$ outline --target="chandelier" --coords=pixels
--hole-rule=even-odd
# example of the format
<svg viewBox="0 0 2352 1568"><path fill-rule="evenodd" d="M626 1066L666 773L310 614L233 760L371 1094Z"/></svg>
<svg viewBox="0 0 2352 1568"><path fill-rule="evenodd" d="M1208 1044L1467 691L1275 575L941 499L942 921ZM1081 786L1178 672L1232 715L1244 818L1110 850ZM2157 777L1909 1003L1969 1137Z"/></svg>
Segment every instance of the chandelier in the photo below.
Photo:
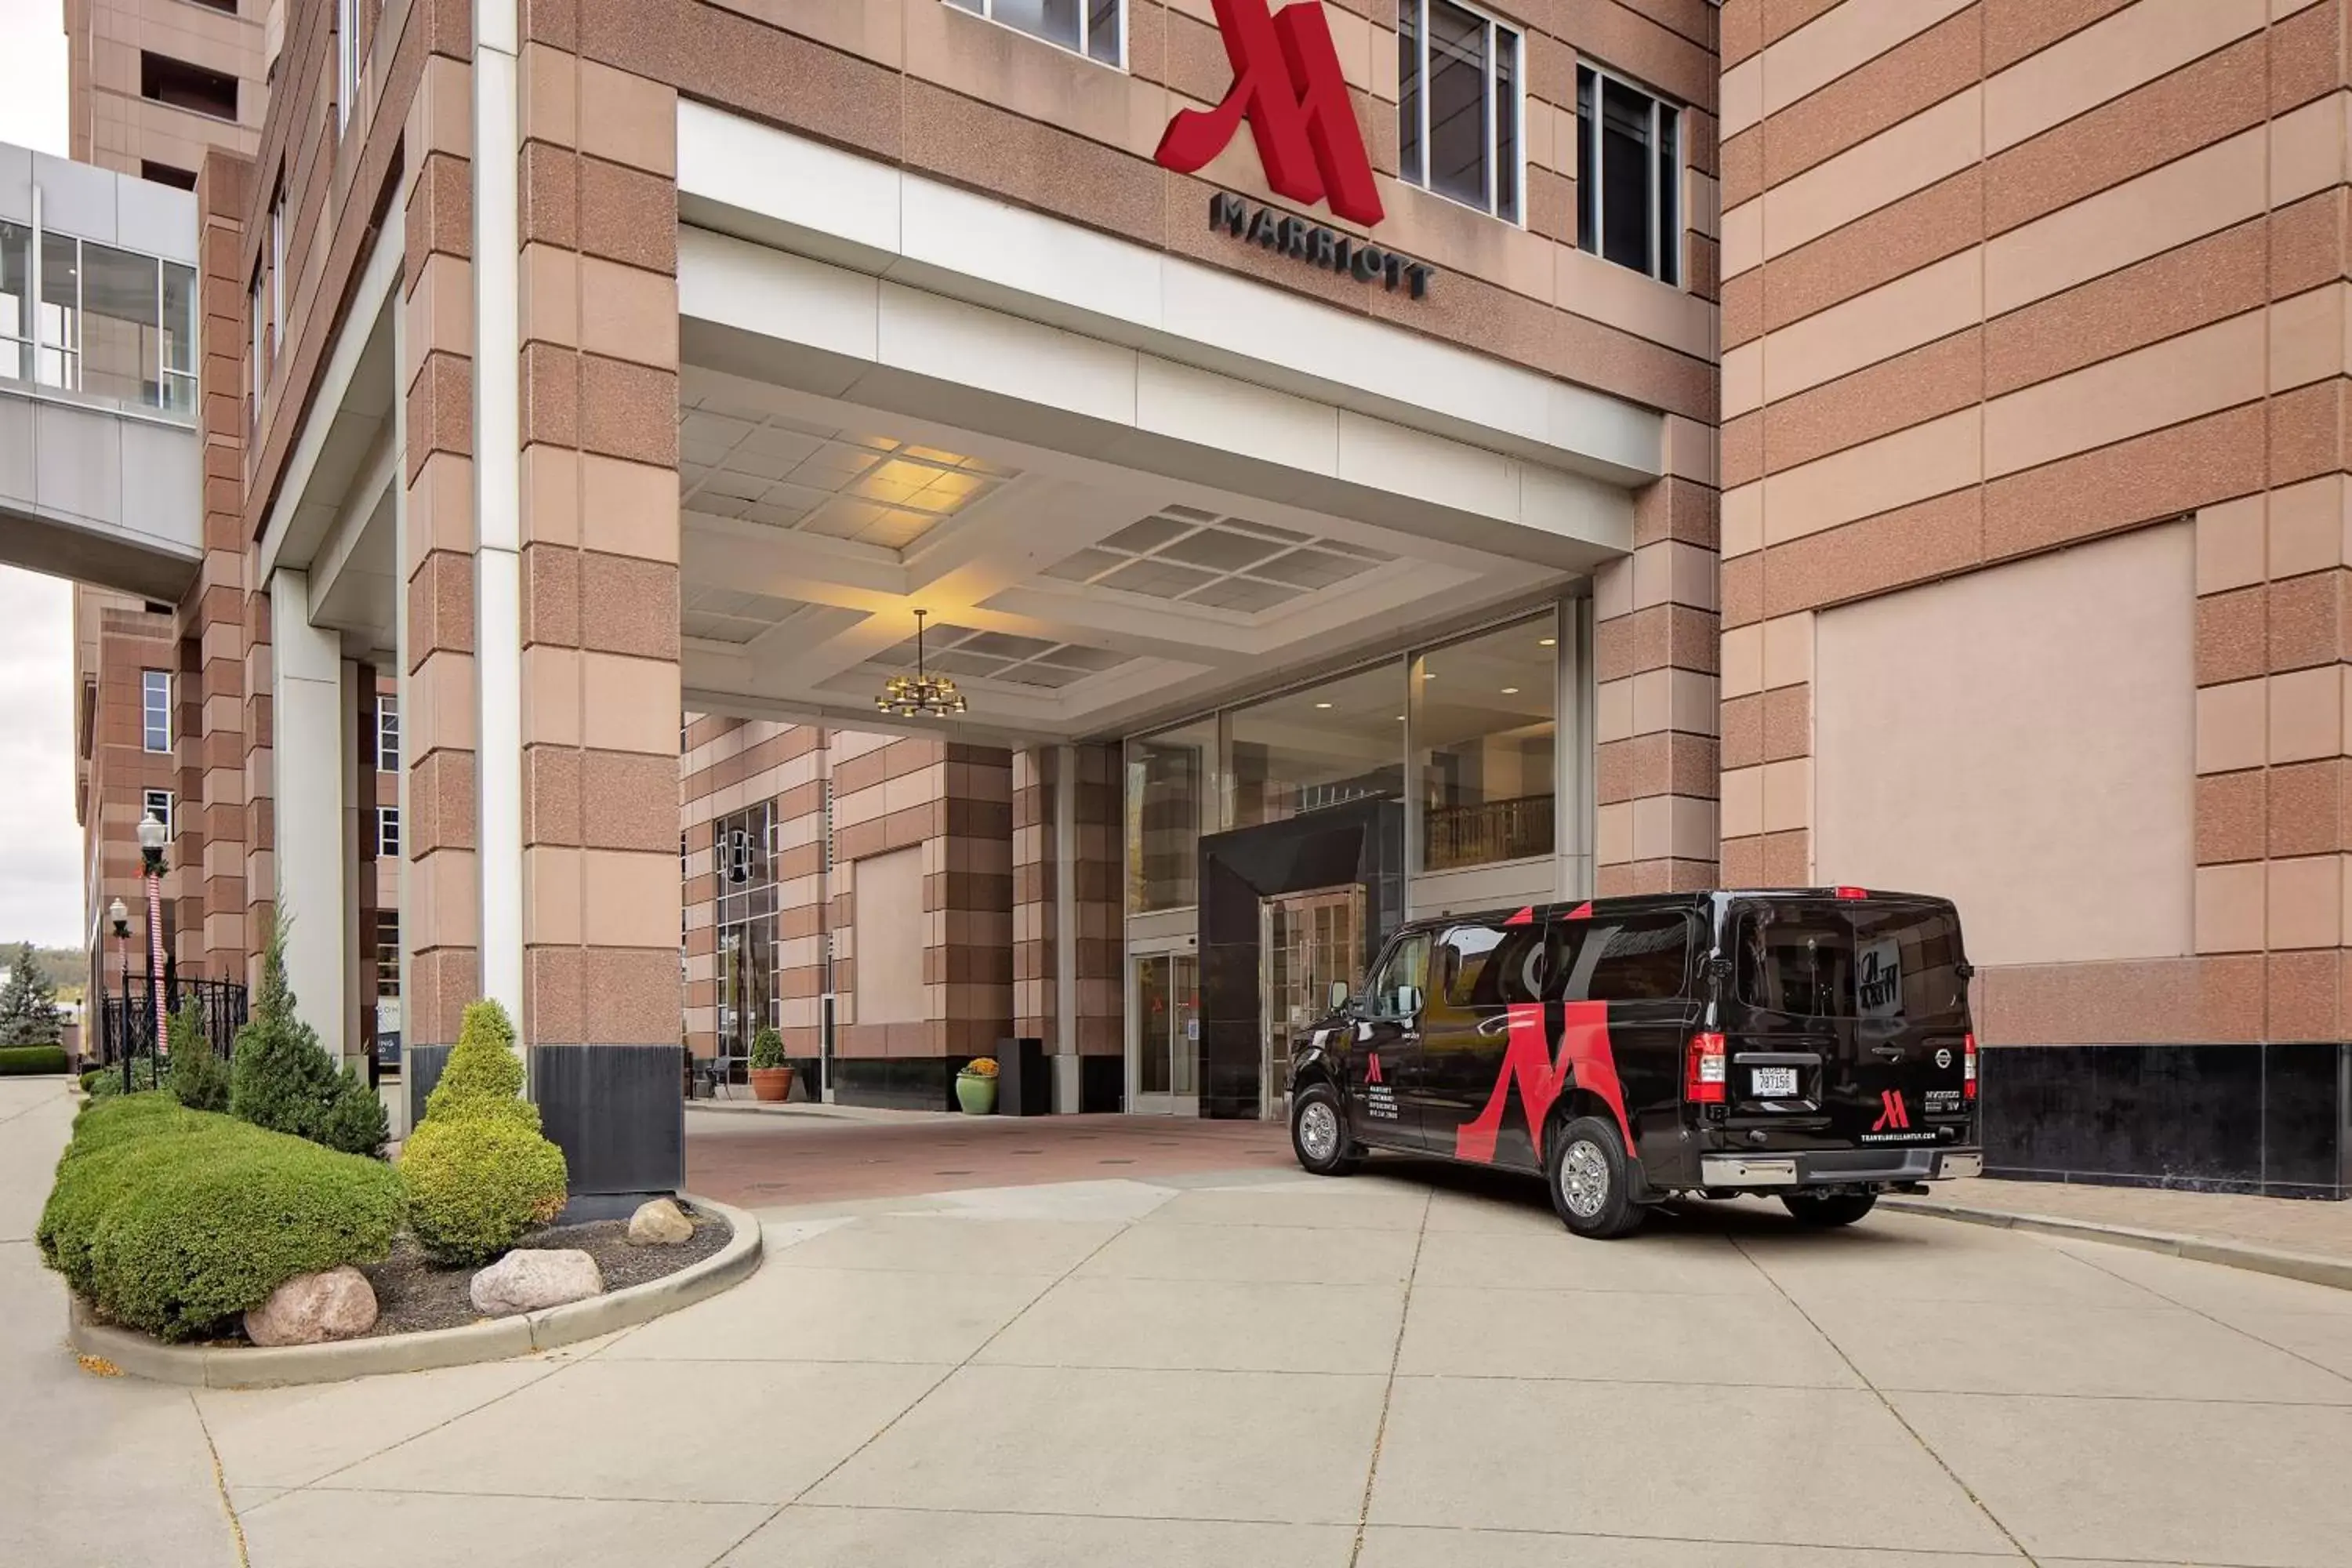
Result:
<svg viewBox="0 0 2352 1568"><path fill-rule="evenodd" d="M927 612L919 609L914 612L918 624L917 639L918 670L912 678L903 674L889 677L883 691L874 698L878 710L901 718L940 717L965 712L968 702L949 677L929 678L924 665L923 624Z"/></svg>

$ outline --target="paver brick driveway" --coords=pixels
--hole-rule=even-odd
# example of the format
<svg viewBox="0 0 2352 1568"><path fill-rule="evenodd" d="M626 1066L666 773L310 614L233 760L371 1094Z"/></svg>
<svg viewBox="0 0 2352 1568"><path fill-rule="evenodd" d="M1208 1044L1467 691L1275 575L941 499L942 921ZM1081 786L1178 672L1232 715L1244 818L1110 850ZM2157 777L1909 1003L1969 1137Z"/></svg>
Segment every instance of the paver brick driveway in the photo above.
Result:
<svg viewBox="0 0 2352 1568"><path fill-rule="evenodd" d="M1616 1565L1620 1568L1952 1568L2004 1562L2342 1565L2352 1536L2352 1491L2336 1481L2352 1444L2352 1295L2125 1249L1890 1215L1838 1234L1804 1234L1761 1205L1702 1205L1619 1244L1578 1243L1559 1230L1537 1193L1402 1163L1326 1183L1270 1168L1174 1171L766 1210L767 1265L735 1291L644 1328L547 1358L307 1390L196 1393L82 1375L58 1346L57 1291L33 1261L16 1207L0 1208L0 1563L235 1564L239 1546L262 1565L596 1564L856 1568L1053 1563L1251 1568ZM10 1145L62 1135L62 1120L42 1109L0 1121L0 1174L25 1176Z"/></svg>

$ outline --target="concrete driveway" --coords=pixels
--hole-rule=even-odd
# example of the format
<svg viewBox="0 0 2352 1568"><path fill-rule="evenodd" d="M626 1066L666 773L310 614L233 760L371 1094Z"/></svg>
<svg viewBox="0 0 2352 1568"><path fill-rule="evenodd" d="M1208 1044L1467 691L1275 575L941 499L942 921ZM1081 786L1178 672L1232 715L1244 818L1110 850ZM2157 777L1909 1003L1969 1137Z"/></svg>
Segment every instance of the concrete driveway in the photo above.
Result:
<svg viewBox="0 0 2352 1568"><path fill-rule="evenodd" d="M310 1390L194 1393L87 1376L59 1347L58 1292L20 1238L65 1123L58 1109L0 1084L0 1563L136 1564L396 1565L539 1563L826 1568L1115 1563L1140 1568L1536 1568L1570 1561L1627 1568L1948 1568L2006 1561L2339 1565L2352 1539L2352 1491L2337 1481L2352 1442L2352 1295L2125 1249L1886 1215L1843 1234L1804 1235L1759 1205L1705 1206L1616 1245L1572 1241L1529 1191L1401 1164L1328 1183L1267 1171L1161 1173L771 1210L767 1267L735 1291L662 1321L553 1357Z"/></svg>

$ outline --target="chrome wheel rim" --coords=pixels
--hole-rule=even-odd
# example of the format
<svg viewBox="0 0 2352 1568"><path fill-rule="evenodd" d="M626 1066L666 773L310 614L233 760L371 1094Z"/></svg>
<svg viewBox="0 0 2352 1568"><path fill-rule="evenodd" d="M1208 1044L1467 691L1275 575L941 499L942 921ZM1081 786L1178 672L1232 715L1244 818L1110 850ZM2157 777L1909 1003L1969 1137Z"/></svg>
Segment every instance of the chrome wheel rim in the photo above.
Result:
<svg viewBox="0 0 2352 1568"><path fill-rule="evenodd" d="M1332 1107L1326 1101L1318 1100L1309 1103L1300 1111L1297 1121L1297 1134L1300 1147L1311 1162L1318 1163L1328 1162L1337 1153L1339 1142L1339 1129L1337 1116Z"/></svg>
<svg viewBox="0 0 2352 1568"><path fill-rule="evenodd" d="M1579 1140L1565 1150L1560 1165L1559 1184L1562 1199L1569 1211L1580 1219L1591 1219L1600 1212L1608 1197L1609 1173L1606 1159L1601 1150L1590 1140Z"/></svg>

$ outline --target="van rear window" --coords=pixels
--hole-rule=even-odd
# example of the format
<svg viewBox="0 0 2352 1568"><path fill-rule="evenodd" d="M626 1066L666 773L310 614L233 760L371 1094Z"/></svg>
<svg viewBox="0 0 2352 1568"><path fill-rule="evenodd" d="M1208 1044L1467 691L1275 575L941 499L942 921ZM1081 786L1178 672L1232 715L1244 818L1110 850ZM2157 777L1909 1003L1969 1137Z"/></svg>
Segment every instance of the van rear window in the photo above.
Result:
<svg viewBox="0 0 2352 1568"><path fill-rule="evenodd" d="M1747 1005L1797 1016L1957 1023L1965 1016L1965 984L1957 971L1963 956L1958 916L1947 907L1864 902L1826 904L1753 904L1736 907L1733 938L1737 994Z"/></svg>

